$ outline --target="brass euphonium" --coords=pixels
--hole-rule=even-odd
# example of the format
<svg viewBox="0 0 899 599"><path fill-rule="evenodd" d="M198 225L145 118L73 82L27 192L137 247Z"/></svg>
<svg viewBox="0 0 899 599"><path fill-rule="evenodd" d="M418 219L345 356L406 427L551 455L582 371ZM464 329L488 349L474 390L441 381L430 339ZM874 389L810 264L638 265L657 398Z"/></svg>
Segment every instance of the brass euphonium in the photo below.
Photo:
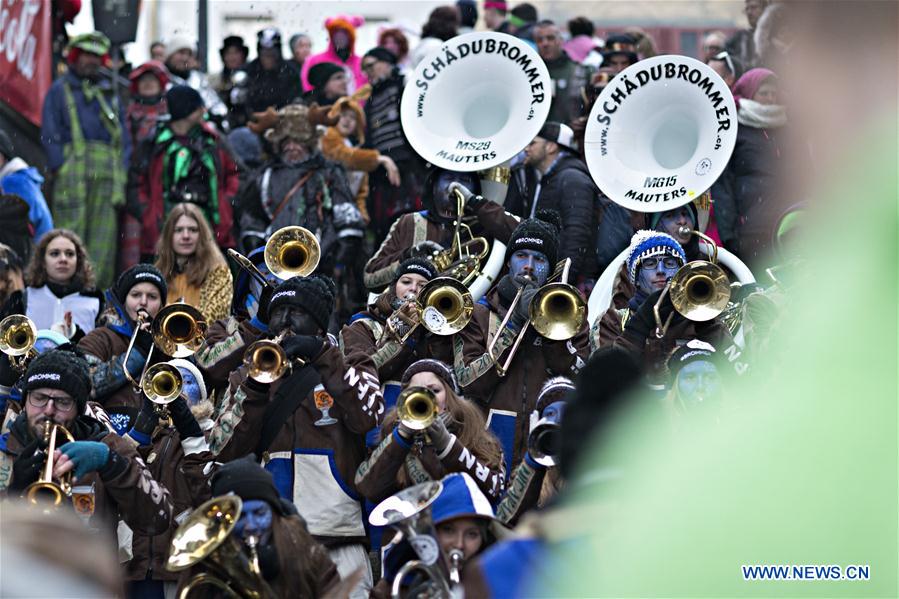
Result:
<svg viewBox="0 0 899 599"><path fill-rule="evenodd" d="M474 304L471 294L463 284L451 277L438 277L428 282L420 291L417 298L413 300L414 314L410 316L404 310L405 306L398 309L387 319L386 332L400 343L405 343L420 324L436 335L447 336L461 331L471 320ZM406 330L402 333L401 328Z"/></svg>
<svg viewBox="0 0 899 599"><path fill-rule="evenodd" d="M258 567L258 559L255 554L255 543L250 543L250 557L245 556L240 542L232 533L242 510L242 500L234 495L223 495L209 500L193 511L174 533L165 569L171 572L182 571L202 562L209 571L200 573L190 579L178 594L179 599L188 599L195 590L204 586L213 586L230 598L262 599L276 596L270 586L264 579Z"/></svg>
<svg viewBox="0 0 899 599"><path fill-rule="evenodd" d="M178 368L168 363L162 362L149 367L144 374L141 381L141 388L145 396L154 404L164 407L179 397L183 388L183 378Z"/></svg>
<svg viewBox="0 0 899 599"><path fill-rule="evenodd" d="M290 367L290 362L280 343L286 335L282 333L275 338L259 340L251 344L244 353L244 363L248 370L248 377L260 383L270 383L282 377Z"/></svg>
<svg viewBox="0 0 899 599"><path fill-rule="evenodd" d="M151 327L151 333L155 343L165 354L175 358L184 358L194 354L202 346L207 328L205 318L199 310L187 303L174 303L162 309L153 320Z"/></svg>
<svg viewBox="0 0 899 599"><path fill-rule="evenodd" d="M410 429L418 431L428 428L438 417L438 406L435 394L429 389L425 387L408 387L398 395L396 407L398 421Z"/></svg>
<svg viewBox="0 0 899 599"><path fill-rule="evenodd" d="M314 234L306 228L298 226L289 226L276 230L265 244L264 259L270 273L283 280L298 276L308 276L316 269L320 260L321 252L320 244Z"/></svg>
<svg viewBox="0 0 899 599"><path fill-rule="evenodd" d="M695 260L684 265L671 278L654 306L654 313L657 326L655 333L659 339L664 336L673 318L673 313L669 315L666 321L662 322L660 311L665 295L669 294L674 309L688 320L699 322L709 321L718 316L727 306L731 296L730 281L723 269L717 263L717 246L712 239L702 233L688 227L681 227L680 232L685 234L690 233L709 243L713 249L711 261Z"/></svg>
<svg viewBox="0 0 899 599"><path fill-rule="evenodd" d="M34 355L33 349L36 341L37 330L33 321L25 315L13 314L0 321L0 352L6 354L12 365L16 370L23 371L30 358Z"/></svg>
<svg viewBox="0 0 899 599"><path fill-rule="evenodd" d="M450 193L456 200L457 213L452 244L450 248L436 252L429 258L441 275L456 279L466 286L477 276L480 270L481 263L490 251L490 245L485 237L475 237L469 225L463 222L465 203L464 195L455 187ZM462 242L462 229L467 233L468 239ZM475 251L480 246L480 251Z"/></svg>
<svg viewBox="0 0 899 599"><path fill-rule="evenodd" d="M57 480L53 480L54 460L54 454L59 445L57 436L62 435L65 439L62 444L74 441L72 434L63 426L47 422L44 429L44 440L47 445L46 451L47 457L38 480L32 483L25 488L23 495L31 505L39 505L48 500L52 507L59 506L64 498L71 496L71 472Z"/></svg>

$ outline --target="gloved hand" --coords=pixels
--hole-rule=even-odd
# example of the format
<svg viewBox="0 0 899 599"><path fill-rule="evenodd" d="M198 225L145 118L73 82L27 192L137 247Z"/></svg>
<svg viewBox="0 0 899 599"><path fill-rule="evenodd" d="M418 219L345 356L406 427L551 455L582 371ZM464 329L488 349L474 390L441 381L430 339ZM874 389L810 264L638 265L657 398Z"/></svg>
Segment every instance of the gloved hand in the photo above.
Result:
<svg viewBox="0 0 899 599"><path fill-rule="evenodd" d="M414 438L418 431L412 429L407 426L401 422L398 422L397 426L400 436L407 441L411 442Z"/></svg>
<svg viewBox="0 0 899 599"><path fill-rule="evenodd" d="M269 305L275 288L270 285L265 285L258 300L256 319L263 324L268 325L269 315Z"/></svg>
<svg viewBox="0 0 899 599"><path fill-rule="evenodd" d="M521 295L510 320L514 325L520 329L529 319L529 309L531 301L539 290L537 284L531 279L527 277L516 277L516 282L521 285L522 291Z"/></svg>
<svg viewBox="0 0 899 599"><path fill-rule="evenodd" d="M311 361L318 356L321 351L325 341L319 337L308 335L296 335L288 337L282 341L281 345L289 359L294 359L298 358L307 362Z"/></svg>
<svg viewBox="0 0 899 599"><path fill-rule="evenodd" d="M462 195L464 199L466 209L476 211L483 203L487 201L483 196L475 194L462 184L457 182L452 182L448 188L449 193L452 194L454 190L458 190Z"/></svg>
<svg viewBox="0 0 899 599"><path fill-rule="evenodd" d="M132 426L132 430L146 437L151 437L159 421L159 417L155 405L144 395L142 402L142 406L136 417ZM132 435L139 443L142 440Z"/></svg>
<svg viewBox="0 0 899 599"><path fill-rule="evenodd" d="M41 469L44 465L46 458L45 446L42 438L38 438L25 446L17 458L13 461L13 477L9 487L9 491L22 491L30 484L36 481L40 474Z"/></svg>
<svg viewBox="0 0 899 599"><path fill-rule="evenodd" d="M625 326L625 332L629 333L634 336L644 339L654 332L657 326L654 311L654 306L658 301L662 291L658 290L649 295L639 307L639 308L630 315ZM670 314L674 313L674 317L672 323L676 322L681 317L675 312L673 305L670 300L670 294L666 294L665 298L660 307L659 312L662 324L666 322Z"/></svg>
<svg viewBox="0 0 899 599"><path fill-rule="evenodd" d="M17 382L21 375L21 374L12 367L12 364L8 356L4 355L0 355L0 386L11 387Z"/></svg>
<svg viewBox="0 0 899 599"><path fill-rule="evenodd" d="M187 402L183 397L179 397L168 405L168 409L173 423L177 430L182 440L192 437L203 437L203 432L198 422L191 411L190 407Z"/></svg>
<svg viewBox="0 0 899 599"><path fill-rule="evenodd" d="M144 357L148 356L151 348L153 345L153 339L151 333L147 330L140 330L137 334L134 345L141 352Z"/></svg>
<svg viewBox="0 0 899 599"><path fill-rule="evenodd" d="M74 474L75 480L79 480L85 475L98 470L106 466L110 458L110 450L108 446L103 443L94 441L75 441L64 444L60 449L63 454L67 455L69 459L74 465Z"/></svg>
<svg viewBox="0 0 899 599"><path fill-rule="evenodd" d="M430 440L430 444L438 454L444 452L448 447L452 441L452 436L447 427L447 421L453 417L447 412L442 412L426 430L427 435Z"/></svg>
<svg viewBox="0 0 899 599"><path fill-rule="evenodd" d="M409 248L404 251L401 260L401 261L412 257L430 258L435 252L438 252L444 249L439 243L427 240L418 243Z"/></svg>

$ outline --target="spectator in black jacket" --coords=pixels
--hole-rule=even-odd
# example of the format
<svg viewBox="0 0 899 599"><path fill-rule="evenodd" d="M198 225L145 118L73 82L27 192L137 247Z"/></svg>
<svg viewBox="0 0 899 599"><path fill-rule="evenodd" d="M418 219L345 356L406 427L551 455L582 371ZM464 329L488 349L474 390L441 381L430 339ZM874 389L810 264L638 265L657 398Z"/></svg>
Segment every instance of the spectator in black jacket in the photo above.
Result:
<svg viewBox="0 0 899 599"><path fill-rule="evenodd" d="M505 203L506 210L523 218L533 218L538 209L553 209L561 215L561 230L559 260L570 257L572 261L572 280L584 281L595 278L596 268L595 239L597 224L598 191L588 171L586 164L579 159L575 150L571 147L573 136L571 128L561 123L547 122L525 150L526 156L524 164L515 167Z"/></svg>
<svg viewBox="0 0 899 599"><path fill-rule="evenodd" d="M247 114L263 112L270 107L279 109L301 97L302 93L299 74L282 56L281 33L275 28L266 28L257 33L257 51L258 57L246 66L247 77L242 86ZM232 96L232 100L238 99Z"/></svg>

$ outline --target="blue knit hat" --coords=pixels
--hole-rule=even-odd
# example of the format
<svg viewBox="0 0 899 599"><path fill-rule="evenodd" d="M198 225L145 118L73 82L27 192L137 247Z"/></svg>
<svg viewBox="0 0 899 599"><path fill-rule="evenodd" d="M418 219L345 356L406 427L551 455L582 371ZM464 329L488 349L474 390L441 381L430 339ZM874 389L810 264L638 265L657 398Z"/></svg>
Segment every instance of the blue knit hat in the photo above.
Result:
<svg viewBox="0 0 899 599"><path fill-rule="evenodd" d="M686 256L682 247L674 238L667 234L653 231L641 230L634 234L631 241L630 251L627 258L628 275L631 283L635 285L637 272L641 262L646 258L658 256L674 256L680 260L681 265L686 264Z"/></svg>
<svg viewBox="0 0 899 599"><path fill-rule="evenodd" d="M494 519L494 512L488 499L478 487L473 478L466 473L454 473L442 478L443 489L431 506L432 518L435 524L462 517L475 518L481 518L490 520Z"/></svg>

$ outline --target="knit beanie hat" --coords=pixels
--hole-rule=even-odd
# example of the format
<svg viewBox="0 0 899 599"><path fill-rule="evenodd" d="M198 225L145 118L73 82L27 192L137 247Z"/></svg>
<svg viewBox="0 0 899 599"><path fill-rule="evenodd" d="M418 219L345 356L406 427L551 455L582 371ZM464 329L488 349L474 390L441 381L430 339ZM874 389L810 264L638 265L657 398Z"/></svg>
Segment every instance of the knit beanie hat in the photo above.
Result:
<svg viewBox="0 0 899 599"><path fill-rule="evenodd" d="M715 359L716 349L711 344L697 339L693 339L677 348L672 352L667 361L667 367L672 381L676 378L681 369L691 362L698 361L710 361Z"/></svg>
<svg viewBox="0 0 899 599"><path fill-rule="evenodd" d="M248 456L226 463L213 474L210 483L213 496L227 495L232 493L244 500L261 500L265 501L282 515L289 515L275 486L272 474L254 461L253 456Z"/></svg>
<svg viewBox="0 0 899 599"><path fill-rule="evenodd" d="M0 153L8 160L10 160L16 156L15 150L11 139L7 133L0 128Z"/></svg>
<svg viewBox="0 0 899 599"><path fill-rule="evenodd" d="M401 262L396 274L394 281L396 281L405 274L416 274L425 278L429 281L438 276L438 272L432 262L424 258L409 258Z"/></svg>
<svg viewBox="0 0 899 599"><path fill-rule="evenodd" d="M575 386L572 380L563 376L556 376L548 379L543 385L537 397L536 409L540 414L549 405L557 401L565 401L570 393L575 392Z"/></svg>
<svg viewBox="0 0 899 599"><path fill-rule="evenodd" d="M269 316L280 306L293 306L301 308L312 317L322 330L327 331L336 295L336 286L331 278L320 274L313 274L307 277L294 277L283 282L275 290L269 304Z"/></svg>
<svg viewBox="0 0 899 599"><path fill-rule="evenodd" d="M156 286L160 292L162 304L165 305L167 300L167 285L164 277L160 271L154 266L150 264L142 263L132 267L120 275L117 280L114 287L114 293L116 297L120 302L124 303L127 296L132 287L140 283L150 283Z"/></svg>
<svg viewBox="0 0 899 599"><path fill-rule="evenodd" d="M308 72L308 80L310 85L317 89L322 88L329 80L332 76L345 70L340 66L330 62L321 62L311 67Z"/></svg>
<svg viewBox="0 0 899 599"><path fill-rule="evenodd" d="M520 249L528 249L543 253L552 267L556 264L558 251L558 229L548 222L537 218L530 218L522 221L516 228L510 238L506 255L507 259Z"/></svg>
<svg viewBox="0 0 899 599"><path fill-rule="evenodd" d="M187 360L178 358L180 359L174 359L168 362L171 365L177 368L186 370L192 374L198 384L200 392L200 396L199 401L205 401L208 397L205 381L200 371L196 365Z"/></svg>
<svg viewBox="0 0 899 599"><path fill-rule="evenodd" d="M381 61L394 65L397 63L397 58L395 54L386 48L381 46L377 46L367 51L364 56L368 57L369 56Z"/></svg>
<svg viewBox="0 0 899 599"><path fill-rule="evenodd" d="M91 381L88 363L82 356L74 351L62 349L53 349L39 355L31 361L25 373L22 391L26 394L35 389L42 388L48 388L57 389L65 392L77 402L78 414L82 413L87 403L91 390Z"/></svg>
<svg viewBox="0 0 899 599"><path fill-rule="evenodd" d="M637 272L641 262L646 258L658 256L674 256L680 260L681 265L686 264L686 256L682 247L674 238L667 234L653 231L641 230L632 237L630 249L627 259L628 273L630 282L635 285Z"/></svg>
<svg viewBox="0 0 899 599"><path fill-rule="evenodd" d="M168 90L165 95L167 105L171 120L175 121L185 118L198 109L205 106L202 98L199 93L191 87L184 85L175 85Z"/></svg>
<svg viewBox="0 0 899 599"><path fill-rule="evenodd" d="M696 228L699 226L698 211L693 201L686 204L686 205L693 220L692 228ZM659 223L664 215L672 211L664 211L662 212L656 212L651 214L650 225L653 230L658 230ZM673 210L680 210L680 206L679 208Z"/></svg>
<svg viewBox="0 0 899 599"><path fill-rule="evenodd" d="M415 374L423 372L430 372L434 374L452 389L457 395L461 393L454 371L445 362L438 360L429 358L416 361L409 366L404 373L401 380L402 385L406 385Z"/></svg>

